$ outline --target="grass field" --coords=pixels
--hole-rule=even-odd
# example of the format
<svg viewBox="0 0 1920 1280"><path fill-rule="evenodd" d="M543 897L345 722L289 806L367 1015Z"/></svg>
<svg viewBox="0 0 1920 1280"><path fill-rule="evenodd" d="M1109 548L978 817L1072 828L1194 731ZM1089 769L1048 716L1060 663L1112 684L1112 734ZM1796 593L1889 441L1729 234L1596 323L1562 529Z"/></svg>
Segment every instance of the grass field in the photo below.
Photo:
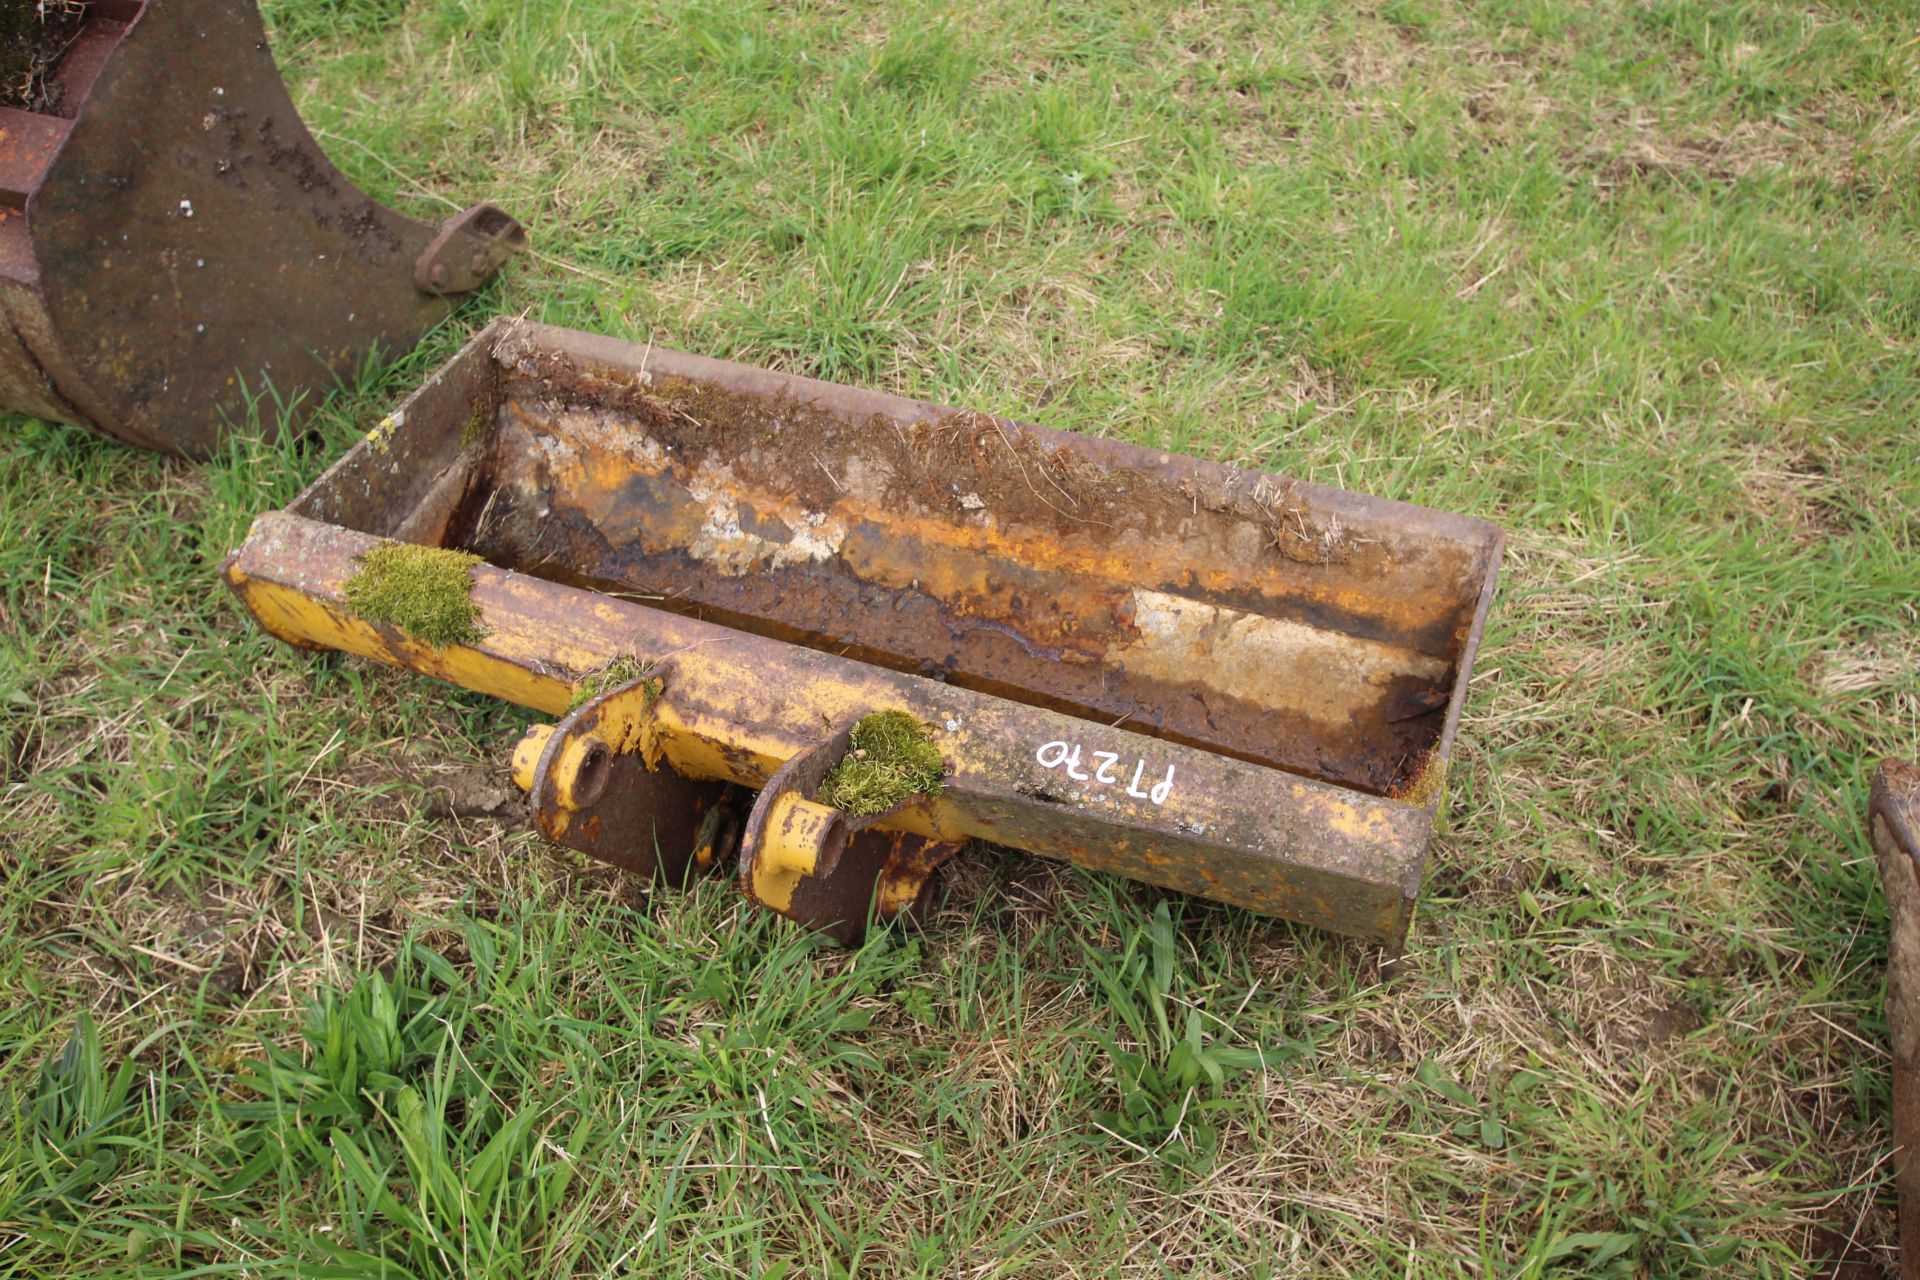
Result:
<svg viewBox="0 0 1920 1280"><path fill-rule="evenodd" d="M373 371L326 406L317 438L187 466L30 421L0 426L0 1275L597 1276L1877 1276L1893 1274L1882 904L1861 821L1871 764L1920 746L1920 4L1659 0L1140 5L1108 0L956 5L278 0L268 12L295 97L334 158L371 193L423 216L491 197L534 227L536 253L397 368ZM935 399L1469 513L1502 524L1511 541L1409 957L1050 864L986 853L955 867L923 925L835 952L714 883L657 899L524 833L501 766L528 713L413 677L277 646L252 629L212 576L253 515L287 499L489 314L501 311Z"/></svg>

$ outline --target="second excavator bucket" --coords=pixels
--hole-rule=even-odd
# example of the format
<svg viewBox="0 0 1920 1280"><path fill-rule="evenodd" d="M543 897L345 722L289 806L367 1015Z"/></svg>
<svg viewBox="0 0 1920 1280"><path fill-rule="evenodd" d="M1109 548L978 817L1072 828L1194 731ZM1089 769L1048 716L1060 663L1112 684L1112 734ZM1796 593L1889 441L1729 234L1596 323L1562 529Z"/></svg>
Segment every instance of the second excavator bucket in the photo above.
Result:
<svg viewBox="0 0 1920 1280"><path fill-rule="evenodd" d="M228 424L246 418L249 400L271 395L296 415L369 358L402 354L450 310L450 297L479 287L526 238L517 221L487 204L435 225L404 217L367 196L330 163L301 121L275 65L254 0L93 0L89 3L0 0L17 67L0 91L0 407L97 430L144 447L200 458L216 449Z"/></svg>

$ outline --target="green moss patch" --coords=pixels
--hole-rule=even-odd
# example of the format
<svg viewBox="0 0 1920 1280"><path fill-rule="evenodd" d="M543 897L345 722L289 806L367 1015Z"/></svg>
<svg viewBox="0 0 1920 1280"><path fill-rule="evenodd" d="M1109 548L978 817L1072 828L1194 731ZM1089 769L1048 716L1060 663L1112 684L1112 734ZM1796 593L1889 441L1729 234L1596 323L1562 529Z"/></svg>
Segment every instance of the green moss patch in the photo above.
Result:
<svg viewBox="0 0 1920 1280"><path fill-rule="evenodd" d="M389 544L372 549L360 558L360 570L345 586L346 603L361 618L395 628L437 649L480 641L489 632L479 623L480 611L471 599L471 566L481 562L480 556L452 550L407 544Z"/></svg>
<svg viewBox="0 0 1920 1280"><path fill-rule="evenodd" d="M469 417L463 426L459 440L459 449L464 452L479 444L486 438L491 423L490 402L484 397L478 397L472 403Z"/></svg>
<svg viewBox="0 0 1920 1280"><path fill-rule="evenodd" d="M568 713L603 693L646 677L653 665L632 656L621 656L599 669L575 680L573 693L567 708ZM647 704L649 708L658 700L664 689L663 681L656 677L646 680Z"/></svg>
<svg viewBox="0 0 1920 1280"><path fill-rule="evenodd" d="M866 716L853 728L850 751L827 775L818 790L817 801L857 817L882 813L913 797L937 795L943 788L944 764L923 723L908 713L888 710Z"/></svg>

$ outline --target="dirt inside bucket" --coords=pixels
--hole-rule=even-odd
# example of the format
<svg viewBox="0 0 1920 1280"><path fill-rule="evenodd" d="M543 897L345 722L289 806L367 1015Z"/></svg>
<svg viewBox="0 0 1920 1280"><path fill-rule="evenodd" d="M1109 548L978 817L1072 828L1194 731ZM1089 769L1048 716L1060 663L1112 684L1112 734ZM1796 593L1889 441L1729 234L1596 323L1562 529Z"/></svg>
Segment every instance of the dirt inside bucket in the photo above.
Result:
<svg viewBox="0 0 1920 1280"><path fill-rule="evenodd" d="M0 0L0 105L43 114L61 114L61 89L54 76L61 58L85 24L85 8L75 0Z"/></svg>

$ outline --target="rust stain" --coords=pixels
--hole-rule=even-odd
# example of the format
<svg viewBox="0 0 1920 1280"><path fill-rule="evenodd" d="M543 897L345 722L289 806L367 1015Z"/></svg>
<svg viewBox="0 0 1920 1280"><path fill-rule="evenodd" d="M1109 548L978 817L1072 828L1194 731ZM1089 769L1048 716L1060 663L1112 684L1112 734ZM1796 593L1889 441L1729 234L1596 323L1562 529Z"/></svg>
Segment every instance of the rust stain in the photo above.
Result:
<svg viewBox="0 0 1920 1280"><path fill-rule="evenodd" d="M1019 464L1020 451L995 421L973 415L956 428L843 417L830 430L786 400L697 389L685 379L619 382L541 354L504 390L484 483L470 491L450 537L495 562L751 631L1047 707L1382 794L1402 793L1439 740L1474 596L1449 577L1380 560L1377 539L1333 569L1276 554L1271 526L1217 512L1154 547L1167 501L1187 507L1186 525L1201 520L1185 488L1142 472L1053 463L1082 494L1121 490L1137 504L1097 527L1061 514L1064 483L1050 500L1008 499L980 469L935 482L910 476L918 437L960 434ZM1319 582L1319 577L1364 571L1388 576L1370 589ZM1484 567L1467 554L1428 551L1454 574Z"/></svg>

